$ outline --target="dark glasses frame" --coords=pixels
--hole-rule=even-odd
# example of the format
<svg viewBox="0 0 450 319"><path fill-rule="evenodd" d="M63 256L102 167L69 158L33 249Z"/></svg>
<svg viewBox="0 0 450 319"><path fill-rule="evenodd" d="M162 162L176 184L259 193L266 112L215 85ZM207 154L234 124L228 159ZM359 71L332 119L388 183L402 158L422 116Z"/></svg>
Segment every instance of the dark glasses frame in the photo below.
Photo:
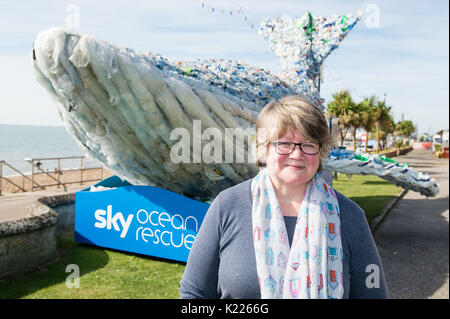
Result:
<svg viewBox="0 0 450 319"><path fill-rule="evenodd" d="M315 155L319 153L321 149L322 145L321 143L309 142L296 143L290 142L270 142L270 144L275 146L275 148L276 152L280 155L288 155L292 153L295 149L296 146L298 145L302 153L306 154L307 155ZM304 151L302 146L304 145L302 144L314 144L319 146L318 149L318 151L314 153L309 153ZM278 149L278 144L280 143L287 144L291 144L291 150L287 153L280 153Z"/></svg>

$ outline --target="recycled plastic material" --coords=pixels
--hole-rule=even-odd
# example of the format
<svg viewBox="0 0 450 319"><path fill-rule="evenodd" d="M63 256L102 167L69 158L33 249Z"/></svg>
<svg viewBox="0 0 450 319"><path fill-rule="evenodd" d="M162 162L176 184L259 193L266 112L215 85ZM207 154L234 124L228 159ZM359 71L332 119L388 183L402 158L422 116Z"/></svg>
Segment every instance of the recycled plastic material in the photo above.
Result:
<svg viewBox="0 0 450 319"><path fill-rule="evenodd" d="M287 16L263 21L261 30L286 69L279 77L265 70L236 61L217 59L207 59L191 61L171 61L158 55L139 53L127 48L122 48L88 35L82 35L59 28L47 29L38 35L33 47L33 66L37 81L44 86L57 103L58 111L68 131L87 155L98 160L114 173L135 185L148 185L160 187L197 199L211 199L221 191L256 175L258 170L254 162L244 161L195 162L193 143L185 145L190 151L189 162L176 163L170 159L172 148L178 140L171 135L177 129L182 129L192 138L182 143L189 143L195 136L195 120L201 121L201 129L214 128L220 130L223 141L224 151L246 159L250 158L252 142L237 148L224 129L254 130L258 113L271 100L294 94L305 97L322 108L319 92L319 69L324 60L338 45L359 20L359 15L315 17L308 13L301 18L293 20ZM344 158L333 158L333 154L323 167L333 171L355 174L373 174L429 196L437 194L438 188L433 179L428 180L411 169L384 166L374 159L362 162L355 155ZM249 137L235 130L236 139ZM209 142L202 138L200 150Z"/></svg>
<svg viewBox="0 0 450 319"><path fill-rule="evenodd" d="M285 15L270 20L264 19L261 24L260 32L265 38L269 40L271 48L280 59L281 65L284 70L280 76L285 81L295 87L305 95L309 97L310 100L320 104L319 83L320 71L320 67L327 56L338 47L341 42L361 18L361 14L348 14L343 16L319 17L314 17L308 12L301 18L293 19L289 16Z"/></svg>
<svg viewBox="0 0 450 319"><path fill-rule="evenodd" d="M410 189L429 197L436 196L439 192L439 188L437 184L428 174L416 171L407 164L402 164L384 156L368 154L337 149L330 151L329 158L322 162L323 168L333 171L346 174L373 175L380 177L405 189Z"/></svg>

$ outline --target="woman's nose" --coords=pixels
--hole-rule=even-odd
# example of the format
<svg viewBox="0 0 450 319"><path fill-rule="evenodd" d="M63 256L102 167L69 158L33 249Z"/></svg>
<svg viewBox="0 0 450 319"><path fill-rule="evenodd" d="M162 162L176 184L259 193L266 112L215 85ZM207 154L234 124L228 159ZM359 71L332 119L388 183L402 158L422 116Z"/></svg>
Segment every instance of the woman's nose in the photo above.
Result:
<svg viewBox="0 0 450 319"><path fill-rule="evenodd" d="M295 145L294 150L290 153L290 157L293 158L302 158L304 155L300 148L300 145Z"/></svg>

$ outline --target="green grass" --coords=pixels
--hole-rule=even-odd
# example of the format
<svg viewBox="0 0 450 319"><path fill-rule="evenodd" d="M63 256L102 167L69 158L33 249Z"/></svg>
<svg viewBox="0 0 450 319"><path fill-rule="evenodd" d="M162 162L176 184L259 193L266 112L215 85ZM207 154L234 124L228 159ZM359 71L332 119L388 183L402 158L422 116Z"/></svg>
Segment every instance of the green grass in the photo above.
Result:
<svg viewBox="0 0 450 319"><path fill-rule="evenodd" d="M72 236L60 237L58 244L60 255L55 263L43 267L39 270L31 272L18 276L10 277L0 282L0 298L55 299L71 298L116 299L129 298L170 299L179 298L179 282L184 271L185 265L181 263L160 260L155 258L127 253L76 243ZM67 288L66 283L66 277L70 274L65 271L68 264L75 264L79 266L80 273L79 288Z"/></svg>
<svg viewBox="0 0 450 319"><path fill-rule="evenodd" d="M390 201L397 197L403 189L378 177L371 175L353 175L350 179L344 174L338 174L338 179L333 181L333 187L359 205L365 212L369 224L380 214Z"/></svg>
<svg viewBox="0 0 450 319"><path fill-rule="evenodd" d="M0 298L31 298L48 299L77 298L110 299L135 298L168 299L179 298L179 284L185 267L183 263L173 262L145 256L117 251L76 243L71 235L62 237L58 240L59 256L56 262L42 267L38 270L0 280ZM337 181L333 181L333 186L339 191L357 203L365 212L369 223L382 211L385 206L401 192L401 188L374 176L353 175L351 179L344 175L340 174ZM70 264L75 264L79 266L80 272L80 288L69 288L65 285L68 274L65 267Z"/></svg>

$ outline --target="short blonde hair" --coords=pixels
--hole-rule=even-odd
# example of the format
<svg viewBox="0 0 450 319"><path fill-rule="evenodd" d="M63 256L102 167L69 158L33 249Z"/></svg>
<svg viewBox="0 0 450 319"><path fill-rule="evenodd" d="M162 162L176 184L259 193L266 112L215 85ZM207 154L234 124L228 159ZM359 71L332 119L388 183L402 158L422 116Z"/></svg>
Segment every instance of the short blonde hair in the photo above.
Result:
<svg viewBox="0 0 450 319"><path fill-rule="evenodd" d="M269 103L263 108L258 116L256 124L256 164L260 167L265 166L265 159L267 148L270 142L275 141L286 133L290 129L299 131L308 141L319 143L321 145L320 158L326 158L328 155L328 151L331 140L327 123L325 116L321 108L301 97L297 96L287 96L278 101L273 101ZM318 171L322 169L321 160Z"/></svg>

